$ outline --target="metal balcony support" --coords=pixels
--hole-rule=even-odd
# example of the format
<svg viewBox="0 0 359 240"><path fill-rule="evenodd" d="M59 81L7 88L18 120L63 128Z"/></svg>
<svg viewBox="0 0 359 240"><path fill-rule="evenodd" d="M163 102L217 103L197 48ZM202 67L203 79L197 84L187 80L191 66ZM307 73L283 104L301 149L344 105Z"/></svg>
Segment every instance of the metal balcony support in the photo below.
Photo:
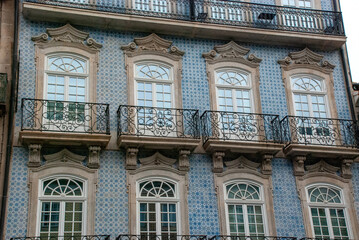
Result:
<svg viewBox="0 0 359 240"><path fill-rule="evenodd" d="M21 130L32 131L39 131L79 133L102 134L110 134L109 118L110 120L109 111L109 104L78 102L51 100L32 99L24 98L21 104Z"/></svg>

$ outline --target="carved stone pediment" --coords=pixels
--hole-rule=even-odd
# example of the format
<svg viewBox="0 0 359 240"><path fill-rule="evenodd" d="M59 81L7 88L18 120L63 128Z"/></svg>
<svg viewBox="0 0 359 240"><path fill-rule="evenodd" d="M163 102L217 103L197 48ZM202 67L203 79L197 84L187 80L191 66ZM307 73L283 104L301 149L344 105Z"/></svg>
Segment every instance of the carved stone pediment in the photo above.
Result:
<svg viewBox="0 0 359 240"><path fill-rule="evenodd" d="M101 44L96 42L93 38L89 38L89 33L81 31L75 28L69 24L67 24L63 26L58 28L50 28L46 29L46 33L43 33L37 36L35 36L31 38L34 42L38 44L51 43L61 42L65 43L69 43L80 44L95 50L99 50L102 46Z"/></svg>
<svg viewBox="0 0 359 240"><path fill-rule="evenodd" d="M134 55L140 53L146 52L151 53L156 53L162 55L164 54L167 55L173 56L179 58L183 56L184 52L180 50L176 46L172 46L172 41L167 40L160 37L154 33L153 33L149 35L149 36L141 38L135 38L134 41L125 46L121 46L121 49L128 55Z"/></svg>
<svg viewBox="0 0 359 240"><path fill-rule="evenodd" d="M336 66L331 64L327 61L323 61L324 56L316 53L307 48L304 49L298 52L292 52L288 54L288 56L283 59L278 61L278 62L282 67L295 66L312 66L322 68L328 70L333 70Z"/></svg>
<svg viewBox="0 0 359 240"><path fill-rule="evenodd" d="M257 170L259 168L260 164L249 160L243 156L241 156L235 160L229 161L224 162L224 163L229 169L240 168L245 168L253 170Z"/></svg>
<svg viewBox="0 0 359 240"><path fill-rule="evenodd" d="M144 158L140 158L139 160L141 164L141 165L145 166L150 165L162 165L173 166L173 165L177 160L178 159L174 159L166 157L160 153L158 152L155 153L155 154L149 157Z"/></svg>
<svg viewBox="0 0 359 240"><path fill-rule="evenodd" d="M329 164L323 160L319 161L319 162L312 165L307 165L306 168L309 173L316 172L322 172L335 173L341 168L333 166Z"/></svg>
<svg viewBox="0 0 359 240"><path fill-rule="evenodd" d="M79 164L83 164L82 163L86 157L87 156L83 156L73 153L67 149L64 149L56 153L43 156L46 161L46 163L63 162L70 162Z"/></svg>
<svg viewBox="0 0 359 240"><path fill-rule="evenodd" d="M217 46L214 47L214 49L207 53L203 53L202 55L208 62L212 63L224 61L237 61L251 63L257 65L263 60L257 57L253 54L250 54L246 59L246 55L249 53L250 49L243 47L239 45L233 41L231 41L228 43L223 45Z"/></svg>

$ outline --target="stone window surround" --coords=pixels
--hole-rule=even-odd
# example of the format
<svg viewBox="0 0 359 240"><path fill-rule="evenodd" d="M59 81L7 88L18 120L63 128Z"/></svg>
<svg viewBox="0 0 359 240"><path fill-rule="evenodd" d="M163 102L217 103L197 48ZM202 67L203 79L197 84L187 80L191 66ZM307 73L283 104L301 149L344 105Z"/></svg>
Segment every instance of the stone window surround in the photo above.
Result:
<svg viewBox="0 0 359 240"><path fill-rule="evenodd" d="M218 110L217 97L216 72L221 69L237 69L249 73L248 82L250 93L253 113L261 113L262 111L261 106L259 84L260 84L260 79L259 64L262 60L250 54L247 60L243 57L249 52L249 49L244 48L232 41L224 45L219 46L215 46L213 50L208 53L204 53L203 56L206 60L206 66L207 76L209 84L210 102L211 110ZM218 56L216 58L217 52Z"/></svg>
<svg viewBox="0 0 359 240"><path fill-rule="evenodd" d="M180 217L179 221L181 226L180 231L177 235L189 235L189 228L188 203L188 174L185 172L177 170L169 166L155 165L151 166L143 166L136 170L128 170L126 174L127 174L127 183L129 200L129 234L137 235L138 233L137 224L138 220L137 211L137 183L142 180L154 178L155 179L161 178L170 180L177 183L178 188L179 206L180 212L179 210Z"/></svg>
<svg viewBox="0 0 359 240"><path fill-rule="evenodd" d="M86 207L84 211L86 217L85 221L86 225L86 231L84 235L94 235L95 215L95 210L96 206L95 204L97 184L97 179L98 177L97 170L87 168L84 166L79 166L79 164L70 162L52 162L44 165L38 168L29 168L28 187L29 185L29 208L28 219L27 236L36 236L37 230L37 221L33 221L33 219L38 219L37 215L38 215L39 200L38 199L41 189L41 181L44 179L55 176L65 176L64 173L66 173L66 176L80 178L86 182L86 189L85 190L87 194Z"/></svg>
<svg viewBox="0 0 359 240"><path fill-rule="evenodd" d="M242 182L248 181L262 186L263 194L263 198L265 202L263 206L263 215L265 219L264 221L266 224L265 228L267 236L276 236L275 220L274 216L273 195L272 179L270 175L264 175L254 170L248 169L230 169L222 173L214 173L214 178L215 186L218 202L219 217L220 227L220 231L221 235L230 235L227 231L227 221L225 209L226 204L225 197L225 184L231 182L237 181Z"/></svg>
<svg viewBox="0 0 359 240"><path fill-rule="evenodd" d="M354 210L355 208L354 201L355 203L352 181L348 179L344 179L338 176L331 173L323 172L313 172L300 177L296 177L296 181L297 189L301 203L305 231L308 238L314 238L315 236L312 229L311 220L308 201L307 196L307 190L308 186L319 185L321 184L326 185L331 185L337 188L341 189L345 210L346 208L347 220L347 225L352 239L358 239L359 235L358 219Z"/></svg>
<svg viewBox="0 0 359 240"><path fill-rule="evenodd" d="M291 79L293 76L304 75L311 75L317 78L322 79L324 88L325 88L326 92L327 107L329 111L330 118L338 119L337 109L335 100L334 89L334 85L333 70L334 66L327 62L324 62L320 67L319 62L323 57L306 48L299 52L289 54L302 54L303 58L299 59L300 62L306 57L311 58L312 54L318 59L314 60L317 62L301 63L290 63L291 59L287 57L283 60L278 61L281 65L282 74L282 78L285 90L288 109L288 115L295 116L295 111L293 98L292 83ZM289 61L285 64L284 61Z"/></svg>
<svg viewBox="0 0 359 240"><path fill-rule="evenodd" d="M66 54L77 55L84 58L88 61L88 71L89 76L87 82L87 90L86 94L88 94L87 99L88 102L96 102L97 76L97 72L98 58L97 51L91 50L84 47L80 48L77 46L75 47L68 43L61 44L36 45L35 53L36 65L36 86L35 99L44 99L44 90L46 86L44 86L45 82L45 68L47 56L52 55L57 55Z"/></svg>

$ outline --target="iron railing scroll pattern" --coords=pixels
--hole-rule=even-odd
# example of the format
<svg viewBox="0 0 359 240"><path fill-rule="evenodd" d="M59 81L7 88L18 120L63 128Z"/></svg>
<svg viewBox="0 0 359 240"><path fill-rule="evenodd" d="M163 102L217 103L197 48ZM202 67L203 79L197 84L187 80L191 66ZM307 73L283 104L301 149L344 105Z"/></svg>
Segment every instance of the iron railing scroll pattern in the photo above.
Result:
<svg viewBox="0 0 359 240"><path fill-rule="evenodd" d="M297 240L297 238L295 237L289 237L271 236L265 236L255 235L251 236L233 235L227 235L229 236L222 235L218 235L208 239L211 240Z"/></svg>
<svg viewBox="0 0 359 240"><path fill-rule="evenodd" d="M338 146L354 148L359 148L359 126L357 121L342 119L320 118L291 116L287 116L281 120L282 136L283 141L287 144L296 143L296 144L313 145L334 146Z"/></svg>
<svg viewBox="0 0 359 240"><path fill-rule="evenodd" d="M110 134L110 129L109 122L110 118L109 109L109 104L96 103L76 102L67 101L49 100L35 99L23 98L21 105L21 130L36 131L66 132L73 133L105 134Z"/></svg>
<svg viewBox="0 0 359 240"><path fill-rule="evenodd" d="M56 236L46 236L28 237L20 237L10 238L10 240L110 240L110 235L81 235L58 236L54 235Z"/></svg>
<svg viewBox="0 0 359 240"><path fill-rule="evenodd" d="M192 138L199 139L200 136L199 131L199 115L198 110L192 109L159 108L151 107L121 105L117 111L118 123L118 136L127 135L161 137L188 138Z"/></svg>
<svg viewBox="0 0 359 240"><path fill-rule="evenodd" d="M160 235L153 234L149 234L131 235L120 235L116 237L116 240L206 240L208 239L206 235L181 235L164 233Z"/></svg>
<svg viewBox="0 0 359 240"><path fill-rule="evenodd" d="M279 115L247 113L232 112L218 111L205 111L201 117L201 125L203 141L205 144L209 139L222 140L246 141L265 142L280 143L281 139L279 119Z"/></svg>
<svg viewBox="0 0 359 240"><path fill-rule="evenodd" d="M309 9L296 8L236 1L216 0L136 0L67 0L25 0L28 2L58 6L124 14L179 20L227 25L235 26L288 31L345 36L341 12L337 12Z"/></svg>

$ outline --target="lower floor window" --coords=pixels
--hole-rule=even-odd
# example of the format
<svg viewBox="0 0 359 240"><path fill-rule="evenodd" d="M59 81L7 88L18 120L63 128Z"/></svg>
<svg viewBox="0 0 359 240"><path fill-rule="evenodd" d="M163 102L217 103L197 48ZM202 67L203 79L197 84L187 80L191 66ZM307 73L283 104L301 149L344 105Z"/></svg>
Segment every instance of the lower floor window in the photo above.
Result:
<svg viewBox="0 0 359 240"><path fill-rule="evenodd" d="M264 227L262 210L262 206L250 205L245 205L229 204L228 207L229 225L230 231L230 235L249 235L264 236Z"/></svg>

